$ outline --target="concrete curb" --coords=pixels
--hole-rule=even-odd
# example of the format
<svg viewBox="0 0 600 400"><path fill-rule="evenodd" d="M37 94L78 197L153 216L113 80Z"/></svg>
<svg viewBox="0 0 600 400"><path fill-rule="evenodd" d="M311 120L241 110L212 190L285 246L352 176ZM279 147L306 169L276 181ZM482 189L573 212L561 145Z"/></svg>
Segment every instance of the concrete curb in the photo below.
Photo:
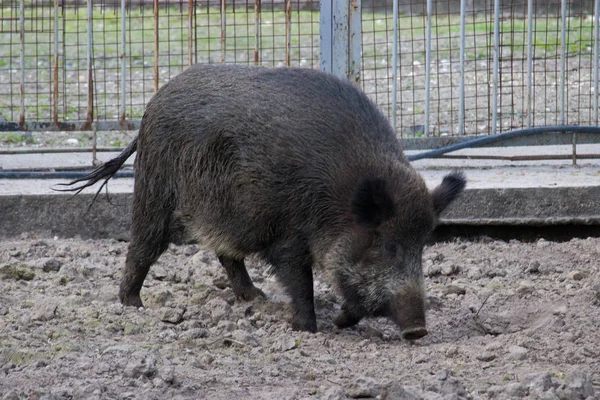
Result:
<svg viewBox="0 0 600 400"><path fill-rule="evenodd" d="M470 225L474 226L513 225L542 226L568 224L600 225L600 186L581 187L503 188L469 189L443 214L441 224L446 225ZM113 238L121 240L128 240L131 214L132 193L115 193L110 195L110 204L102 193L86 215L87 210L94 194L83 193L75 197L70 194L57 194L5 195L0 197L0 238L10 238L25 234L38 237L57 237L65 238L78 237L86 239Z"/></svg>

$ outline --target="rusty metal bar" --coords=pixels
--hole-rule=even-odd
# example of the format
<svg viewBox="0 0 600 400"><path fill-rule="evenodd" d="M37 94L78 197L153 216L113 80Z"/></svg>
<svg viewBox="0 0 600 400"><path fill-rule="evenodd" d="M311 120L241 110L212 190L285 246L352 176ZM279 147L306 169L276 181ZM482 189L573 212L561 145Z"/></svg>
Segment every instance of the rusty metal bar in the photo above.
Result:
<svg viewBox="0 0 600 400"><path fill-rule="evenodd" d="M221 37L220 41L221 47L221 63L225 63L225 59L226 33L226 0L221 0Z"/></svg>
<svg viewBox="0 0 600 400"><path fill-rule="evenodd" d="M566 27L567 21L566 17L567 12L566 3L567 0L561 0L561 46L560 83L559 102L560 100L560 119L559 123L564 126L565 122L565 111L566 103L565 105L566 85L566 58L567 54L566 45Z"/></svg>
<svg viewBox="0 0 600 400"><path fill-rule="evenodd" d="M121 0L121 34L122 32L121 41L121 105L121 110L120 121L126 121L126 70L127 66L126 49L126 28L127 30L126 21L126 0Z"/></svg>
<svg viewBox="0 0 600 400"><path fill-rule="evenodd" d="M459 135L465 135L465 63L466 29L466 0L460 0L460 48L459 52L460 74L459 99Z"/></svg>
<svg viewBox="0 0 600 400"><path fill-rule="evenodd" d="M430 104L431 92L430 88L431 60L431 41L432 19L432 0L427 0L426 5L426 52L425 72L426 76L425 85L425 110L424 133L425 137L430 135Z"/></svg>
<svg viewBox="0 0 600 400"><path fill-rule="evenodd" d="M527 104L527 127L531 127L533 122L533 116L534 108L533 110L534 93L533 70L533 0L528 0L528 28L527 51L527 71L528 81Z"/></svg>
<svg viewBox="0 0 600 400"><path fill-rule="evenodd" d="M93 102L93 79L92 56L93 35L92 28L93 30L92 21L93 18L92 3L93 0L88 0L87 3L87 70L88 74L87 79L88 84L87 101L87 110L86 121L90 127L93 120L94 113Z"/></svg>
<svg viewBox="0 0 600 400"><path fill-rule="evenodd" d="M20 67L21 71L20 78L20 104L19 127L22 128L25 123L25 113L24 96L25 74L25 60L24 53L25 49L24 40L24 0L20 0Z"/></svg>
<svg viewBox="0 0 600 400"><path fill-rule="evenodd" d="M492 135L496 135L498 126L498 106L499 84L499 65L500 39L499 34L500 26L499 22L500 4L500 0L494 0L494 19L493 62L493 87L492 110Z"/></svg>
<svg viewBox="0 0 600 400"><path fill-rule="evenodd" d="M599 72L600 54L599 50L600 34L599 23L600 25L600 0L594 0L594 12L593 16L594 26L594 53L593 71L594 75L593 79L594 83L594 96L593 100L594 110L594 122L597 126L600 123L599 118L599 95L600 97L599 89L600 91L599 82Z"/></svg>
<svg viewBox="0 0 600 400"><path fill-rule="evenodd" d="M361 0L350 0L349 15L349 29L348 60L348 79L358 87L360 87L361 71L361 67L362 27Z"/></svg>
<svg viewBox="0 0 600 400"><path fill-rule="evenodd" d="M188 67L192 67L192 41L193 33L192 35L193 27L193 12L195 7L194 2L194 0L188 0Z"/></svg>
<svg viewBox="0 0 600 400"><path fill-rule="evenodd" d="M286 53L285 57L286 61L286 66L288 67L290 66L291 48L290 50L291 44L291 0L286 0L285 7L285 12L286 34Z"/></svg>
<svg viewBox="0 0 600 400"><path fill-rule="evenodd" d="M54 55L53 78L53 94L52 117L55 124L58 124L58 108L59 86L58 78L59 74L59 21L58 14L59 16L58 0L54 0Z"/></svg>
<svg viewBox="0 0 600 400"><path fill-rule="evenodd" d="M399 23L398 19L399 7L399 0L393 0L393 48L392 59L393 69L392 74L393 78L392 89L392 108L391 112L392 126L397 135L397 105L398 83L398 77L399 39Z"/></svg>
<svg viewBox="0 0 600 400"><path fill-rule="evenodd" d="M260 41L260 24L261 18L260 14L261 0L254 0L254 6L255 28L255 32L254 55L254 64L258 66L260 59L259 53Z"/></svg>
<svg viewBox="0 0 600 400"><path fill-rule="evenodd" d="M158 5L159 0L154 0L154 87L155 93L159 88L159 3Z"/></svg>

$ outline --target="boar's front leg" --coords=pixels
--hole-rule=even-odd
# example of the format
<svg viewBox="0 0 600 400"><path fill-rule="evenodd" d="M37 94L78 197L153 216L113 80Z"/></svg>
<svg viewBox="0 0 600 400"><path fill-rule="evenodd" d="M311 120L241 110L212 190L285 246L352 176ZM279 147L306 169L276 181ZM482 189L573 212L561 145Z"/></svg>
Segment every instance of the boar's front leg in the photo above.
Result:
<svg viewBox="0 0 600 400"><path fill-rule="evenodd" d="M261 290L254 286L249 276L243 259L240 260L225 256L218 256L218 258L225 270L234 293L237 298L248 302L258 296L265 297L265 295Z"/></svg>
<svg viewBox="0 0 600 400"><path fill-rule="evenodd" d="M265 254L266 260L272 265L274 273L286 289L291 298L292 306L292 329L300 331L306 331L314 333L317 331L316 315L314 308L314 299L312 265L313 261L309 248L305 241L299 239L295 239L272 246Z"/></svg>

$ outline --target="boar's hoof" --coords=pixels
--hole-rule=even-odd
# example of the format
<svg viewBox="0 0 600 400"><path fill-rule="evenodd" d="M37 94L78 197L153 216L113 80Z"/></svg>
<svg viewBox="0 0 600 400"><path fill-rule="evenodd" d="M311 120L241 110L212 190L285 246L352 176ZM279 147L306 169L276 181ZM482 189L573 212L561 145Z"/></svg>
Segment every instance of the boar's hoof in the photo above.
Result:
<svg viewBox="0 0 600 400"><path fill-rule="evenodd" d="M292 329L296 331L304 331L312 333L316 333L317 331L317 327L316 320L311 320L307 318L303 319L297 317L293 319L292 324Z"/></svg>
<svg viewBox="0 0 600 400"><path fill-rule="evenodd" d="M126 295L122 293L119 293L119 297L120 301L123 306L132 306L137 308L144 307L141 299L139 295Z"/></svg>
<svg viewBox="0 0 600 400"><path fill-rule="evenodd" d="M252 285L253 286L244 287L243 289L234 291L235 294L237 299L245 301L250 301L257 297L267 298L263 291L256 287Z"/></svg>
<svg viewBox="0 0 600 400"><path fill-rule="evenodd" d="M361 319L361 317L356 316L346 311L342 310L339 315L335 318L334 323L338 328L342 329L351 327L357 324Z"/></svg>
<svg viewBox="0 0 600 400"><path fill-rule="evenodd" d="M405 329L401 334L402 338L406 340L416 340L423 337L427 335L428 333L427 329L424 327L417 327L413 328Z"/></svg>

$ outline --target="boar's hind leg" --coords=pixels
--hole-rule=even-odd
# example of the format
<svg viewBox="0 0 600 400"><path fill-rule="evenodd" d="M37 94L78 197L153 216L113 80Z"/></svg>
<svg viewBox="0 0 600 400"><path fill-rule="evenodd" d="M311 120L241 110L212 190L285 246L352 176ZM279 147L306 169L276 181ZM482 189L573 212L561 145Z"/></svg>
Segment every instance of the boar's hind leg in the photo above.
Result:
<svg viewBox="0 0 600 400"><path fill-rule="evenodd" d="M123 305L128 306L143 307L140 294L143 283L151 266L168 247L170 239L169 225L171 217L171 210L167 207L149 211L141 206L138 199L134 198L134 202L131 231L132 233L119 290L119 299Z"/></svg>
<svg viewBox="0 0 600 400"><path fill-rule="evenodd" d="M267 261L273 266L273 270L276 276L285 287L292 301L292 328L295 330L312 332L313 333L317 331L316 315L314 308L314 298L312 268L313 260L308 246L300 240L295 240L272 248L267 252L266 257Z"/></svg>
<svg viewBox="0 0 600 400"><path fill-rule="evenodd" d="M258 296L265 297L264 293L261 290L254 286L249 276L243 259L239 260L225 256L218 256L219 261L225 269L233 290L237 298L248 302Z"/></svg>

